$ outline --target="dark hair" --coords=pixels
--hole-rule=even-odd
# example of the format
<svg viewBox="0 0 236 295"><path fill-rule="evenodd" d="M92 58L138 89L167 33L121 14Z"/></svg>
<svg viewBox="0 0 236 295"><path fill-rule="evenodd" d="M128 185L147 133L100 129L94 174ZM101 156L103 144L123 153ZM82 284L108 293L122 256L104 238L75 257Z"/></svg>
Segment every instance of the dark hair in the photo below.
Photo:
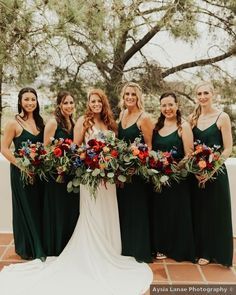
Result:
<svg viewBox="0 0 236 295"><path fill-rule="evenodd" d="M60 104L63 103L67 96L70 96L74 99L71 93L67 91L63 90L61 90L57 95L55 114L55 118L57 122L62 128L63 129L68 132L70 131L69 128L68 124L65 118L62 113L60 108ZM72 129L73 128L75 124L73 120L73 116L72 113L69 117L71 125Z"/></svg>
<svg viewBox="0 0 236 295"><path fill-rule="evenodd" d="M42 131L44 128L44 123L43 119L40 114L40 108L39 106L37 93L35 89L30 87L25 87L20 90L18 94L18 113L19 115L22 111L23 113L23 118L21 119L25 120L28 118L28 114L27 113L22 106L22 98L24 93L32 93L35 95L37 104L36 108L33 112L33 116L36 126L39 131Z"/></svg>
<svg viewBox="0 0 236 295"><path fill-rule="evenodd" d="M154 131L157 132L164 127L165 116L161 113L158 119L156 124L155 125ZM170 96L174 98L175 103L178 103L178 100L176 94L172 92L166 92L161 95L159 100L161 101L162 99L167 97ZM181 129L181 113L179 109L178 109L176 113L177 125L178 129L182 130Z"/></svg>

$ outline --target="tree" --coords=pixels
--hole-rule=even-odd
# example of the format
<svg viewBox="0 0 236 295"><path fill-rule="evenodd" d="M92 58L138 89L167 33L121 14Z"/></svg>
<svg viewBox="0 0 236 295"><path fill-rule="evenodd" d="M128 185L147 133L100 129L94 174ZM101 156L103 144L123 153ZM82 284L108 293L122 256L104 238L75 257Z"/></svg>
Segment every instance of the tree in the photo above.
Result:
<svg viewBox="0 0 236 295"><path fill-rule="evenodd" d="M14 82L14 84L23 85L33 82L40 72L48 57L42 54L42 48L45 47L45 40L47 40L49 33L46 29L48 29L40 17L39 11L34 3L30 4L26 1L20 0L1 0L0 3L0 80L0 119L1 119L3 108L2 102L3 88L4 83ZM1 123L0 125L0 131L1 129Z"/></svg>
<svg viewBox="0 0 236 295"><path fill-rule="evenodd" d="M117 88L125 78L130 78L129 72L133 77L138 74L143 77L155 73L155 80L154 85L147 83L150 87L159 88L165 85L166 78L189 68L212 65L220 61L233 56L236 52L236 37L234 19L236 11L236 2L232 0L227 1L219 0L169 0L155 1L127 0L105 1L101 0L79 1L59 1L51 0L46 3L47 8L56 13L58 19L54 31L55 36L59 37L68 48L64 54L69 62L65 69L74 75L74 82L79 76L79 79L90 80L103 83L111 99L113 108L117 105L118 95ZM199 23L209 32L209 37L212 41L211 47L215 46L219 49L212 55L206 52L204 57L181 64L166 68L159 64L158 60L153 67L153 60L148 59L142 52L143 48L154 38L164 32L170 36L188 42L193 42L200 36ZM136 56L138 60L135 65L133 61ZM220 35L223 40L218 40Z"/></svg>

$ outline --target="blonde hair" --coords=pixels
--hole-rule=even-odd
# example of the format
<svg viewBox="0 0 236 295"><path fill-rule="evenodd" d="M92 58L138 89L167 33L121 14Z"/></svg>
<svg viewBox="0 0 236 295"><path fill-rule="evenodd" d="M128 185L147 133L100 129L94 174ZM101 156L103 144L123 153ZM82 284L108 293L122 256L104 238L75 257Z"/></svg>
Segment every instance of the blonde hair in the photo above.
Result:
<svg viewBox="0 0 236 295"><path fill-rule="evenodd" d="M190 123L192 127L196 126L197 124L198 119L201 114L201 106L198 104L197 104L191 116ZM202 87L203 86L208 86L210 90L212 93L213 95L214 93L214 87L212 83L208 81L202 81L198 83L195 87L195 93L197 93L198 88Z"/></svg>
<svg viewBox="0 0 236 295"><path fill-rule="evenodd" d="M120 105L121 110L125 110L126 108L125 104L124 99L125 92L127 87L131 87L135 89L135 91L137 98L137 106L139 109L140 110L144 110L144 105L143 101L142 90L138 83L132 82L127 82L123 87L121 91L120 100L119 107Z"/></svg>

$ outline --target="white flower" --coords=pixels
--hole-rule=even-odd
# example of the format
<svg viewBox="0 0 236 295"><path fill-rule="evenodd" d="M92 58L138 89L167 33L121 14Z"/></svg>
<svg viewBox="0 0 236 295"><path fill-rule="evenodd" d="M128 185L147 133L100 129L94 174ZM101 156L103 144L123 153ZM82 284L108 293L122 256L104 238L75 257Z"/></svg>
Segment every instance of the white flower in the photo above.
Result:
<svg viewBox="0 0 236 295"><path fill-rule="evenodd" d="M165 175L163 175L162 177L161 175L160 182L163 183L164 183L168 181L169 180L169 176Z"/></svg>

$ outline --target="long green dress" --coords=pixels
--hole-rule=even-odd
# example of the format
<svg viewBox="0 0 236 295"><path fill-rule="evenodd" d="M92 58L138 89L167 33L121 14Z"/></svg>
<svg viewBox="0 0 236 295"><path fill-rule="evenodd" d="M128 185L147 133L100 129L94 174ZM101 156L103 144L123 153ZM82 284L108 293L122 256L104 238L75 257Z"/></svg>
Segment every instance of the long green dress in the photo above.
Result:
<svg viewBox="0 0 236 295"><path fill-rule="evenodd" d="M67 191L67 181L64 183L57 183L54 179L50 179L49 181L45 183L44 203L43 218L44 223L43 226L44 232L43 236L44 244L44 248L47 256L57 256L61 253L71 237L78 219L79 215L79 194L69 193ZM73 139L73 133L68 133L63 129L59 126L58 126L55 133L54 138L57 139L61 138L66 139L66 138Z"/></svg>
<svg viewBox="0 0 236 295"><path fill-rule="evenodd" d="M135 257L139 261L148 262L146 263L152 262L150 239L150 229L149 221L150 217L149 206L149 196L150 196L147 184L139 177L137 176L133 178L132 183L123 185L124 187L117 190L119 214L120 222L122 246L122 255ZM119 139L123 139L129 143L134 141L136 137L140 137L141 132L136 123L127 128L123 129L121 123L119 123L118 130L118 135Z"/></svg>
<svg viewBox="0 0 236 295"><path fill-rule="evenodd" d="M191 206L190 183L188 178L178 183L172 180L170 187L163 187L162 191L157 193L153 191L151 204L152 204L151 224L152 234L152 249L154 253L160 252L177 261L194 261L194 240L192 220ZM177 130L166 136L162 136L157 132L153 132L153 142L152 144L153 150L169 151L175 147L177 152L175 157L181 160L184 156L184 152L182 140L179 135Z"/></svg>
<svg viewBox="0 0 236 295"><path fill-rule="evenodd" d="M24 259L32 259L39 258L43 261L45 256L42 244L42 221L43 199L43 185L37 178L33 185L24 185L21 179L21 172L15 165L11 164L10 166L11 182L12 198L13 220L13 232L15 247L15 252ZM37 135L36 136L24 129L21 134L13 139L16 153L21 147L21 143L29 140L33 143L40 142L43 140L42 132Z"/></svg>
<svg viewBox="0 0 236 295"><path fill-rule="evenodd" d="M196 258L204 258L209 260L227 266L232 266L233 246L233 241L230 197L229 182L226 168L224 164L224 173L215 174L216 179L213 181L207 181L204 188L199 188L196 178L193 179L193 203L194 225L196 248ZM193 128L194 139L199 140L209 146L219 145L223 147L222 135L215 121L215 123L203 131L196 127Z"/></svg>

